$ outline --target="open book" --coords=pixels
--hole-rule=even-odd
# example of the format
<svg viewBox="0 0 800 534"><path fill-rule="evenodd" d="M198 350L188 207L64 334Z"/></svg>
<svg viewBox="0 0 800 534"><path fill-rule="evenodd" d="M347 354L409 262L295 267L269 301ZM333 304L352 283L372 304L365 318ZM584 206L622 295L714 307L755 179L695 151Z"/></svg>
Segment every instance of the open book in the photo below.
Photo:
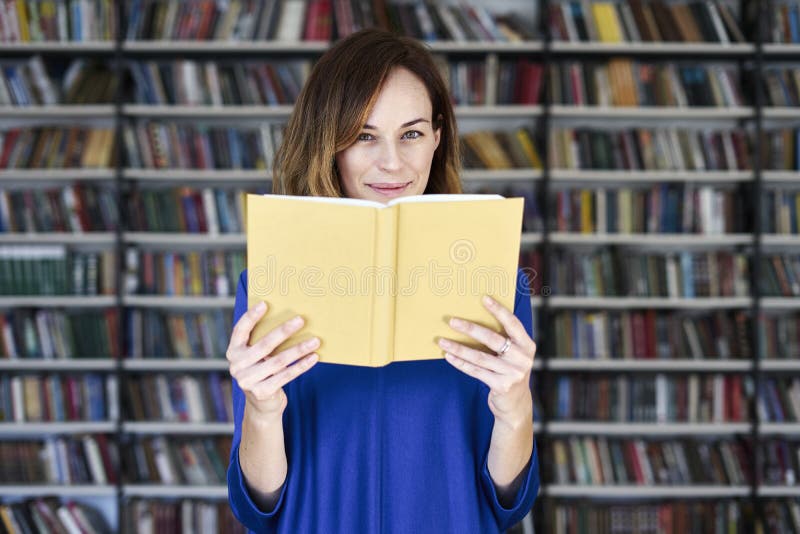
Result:
<svg viewBox="0 0 800 534"><path fill-rule="evenodd" d="M482 296L487 293L513 311L524 199L489 195L438 195L401 196L385 204L359 199L273 195L247 195L248 308L263 300L269 304L268 312L256 326L251 337L252 344L280 324L298 314L305 318L305 326L278 348L278 352L315 335L322 341L317 351L321 362L378 367L397 361L444 358L436 339L443 336L479 348L479 343L449 327L448 321L454 315L502 332L502 326L481 303Z"/></svg>

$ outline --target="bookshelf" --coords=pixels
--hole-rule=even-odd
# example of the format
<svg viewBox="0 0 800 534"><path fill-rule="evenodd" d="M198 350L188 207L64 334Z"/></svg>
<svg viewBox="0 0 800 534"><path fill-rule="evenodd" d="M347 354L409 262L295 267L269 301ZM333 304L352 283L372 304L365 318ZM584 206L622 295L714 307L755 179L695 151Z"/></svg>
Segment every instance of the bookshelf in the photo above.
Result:
<svg viewBox="0 0 800 534"><path fill-rule="evenodd" d="M460 104L455 107L461 131L530 129L542 161L541 168L466 168L462 176L468 189L516 187L537 199L541 227L524 229L522 247L547 257L556 250L585 252L612 247L632 251L742 251L757 264L769 254L797 254L800 250L798 233L764 233L759 225L760 197L770 188L790 190L799 186L800 166L781 166L754 156L764 147L763 130L800 128L800 108L770 106L762 80L765 69L773 65L793 67L800 58L800 44L778 42L753 30L759 22L765 26L772 12L764 2L726 2L746 36L745 42L629 42L569 41L558 39L547 17L548 9L565 3L552 0L534 6L523 0L507 4L540 31L541 38L517 43L489 41L433 41L429 46L448 63L530 60L544 67L541 97L536 104ZM745 422L606 422L554 420L546 409L535 428L541 458L550 454L550 442L571 437L607 438L748 440L757 452L767 439L798 440L799 423L763 421L754 407L765 381L776 376L800 376L800 353L773 359L761 341L767 328L752 316L794 317L800 310L799 297L767 295L756 282L762 270L755 265L749 272L750 286L747 296L686 297L628 296L584 296L552 291L547 282L559 266L540 265L541 289L532 297L539 345L534 380L543 400L548 397L550 382L561 376L616 374L624 376L709 374L748 377L756 390L745 400L752 412ZM330 46L326 41L136 39L127 33L125 6L115 6L119 29L114 40L0 42L0 56L18 61L40 54L48 65L80 57L109 62L122 83L113 103L76 105L0 106L0 127L47 124L113 125L116 133L113 163L99 168L0 168L0 188L41 188L75 183L104 184L114 188L121 214L132 192L190 187L194 189L249 190L265 185L268 174L259 168L149 168L129 164L123 129L142 121L182 125L278 124L287 119L292 105L171 105L138 103L132 93L135 85L127 69L128 62L219 61L312 61ZM71 249L114 249L118 262L116 294L95 296L0 296L0 312L25 308L50 310L140 312L144 322L167 315L214 322L211 313L232 314L233 297L127 294L126 250L185 251L204 249L245 250L242 231L212 233L134 230L121 223L114 231L0 233L0 245L64 244ZM718 233L585 233L552 229L557 215L550 194L577 189L643 189L660 184L702 187L733 187L753 218L747 231ZM671 358L573 358L556 350L554 322L559 313L655 312L693 318L712 312L748 314L750 354L736 358L699 358L683 353ZM746 103L728 106L608 106L564 104L549 85L548 70L575 63L602 65L619 58L652 65L689 64L730 67L756 81L741 87ZM609 131L654 128L741 130L750 144L750 164L736 168L602 168L554 165L549 150L552 132L564 128ZM577 520L565 517L608 505L627 510L650 506L660 498L679 506L707 506L712 499L737 508L736 515L751 509L765 525L773 502L797 502L798 492L791 484L765 484L757 476L748 484L557 484L546 468L542 470L541 494L533 514L537 528L548 533ZM179 496L201 502L225 503L225 485L132 483L119 478L118 484L70 485L0 484L0 495L10 503L24 496L55 496L102 502L101 508L110 525L118 526L132 502L173 501ZM136 358L113 358L107 353L79 360L0 359L2 373L105 373L118 377L120 388L136 374L226 372L227 365L218 349L196 359L178 357L177 351L147 352L160 347L140 347ZM20 422L0 424L0 441L103 433L120 446L159 435L199 439L231 434L229 423L171 423L133 420L123 413L117 420L93 422ZM119 318L118 342L129 354L133 328ZM756 471L762 472L763 453L756 452ZM224 326L214 331L227 338ZM493 2L474 2L494 9ZM564 517L552 509L564 506Z"/></svg>

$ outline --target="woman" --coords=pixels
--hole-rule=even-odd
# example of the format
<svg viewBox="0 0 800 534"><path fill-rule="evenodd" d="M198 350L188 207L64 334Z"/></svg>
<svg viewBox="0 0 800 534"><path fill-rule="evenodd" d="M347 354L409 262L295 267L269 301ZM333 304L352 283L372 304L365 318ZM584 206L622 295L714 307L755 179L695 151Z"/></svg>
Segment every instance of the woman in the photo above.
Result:
<svg viewBox="0 0 800 534"><path fill-rule="evenodd" d="M246 273L241 274L236 299L233 330L227 354L234 383L235 430L228 473L229 499L235 516L251 530L262 532L498 532L520 520L532 506L539 484L529 383L534 354L528 282L520 272L514 313L497 303L484 303L505 328L504 336L471 323L451 321L451 328L469 335L488 348L482 352L445 340L439 341L447 359L396 363L380 368L316 364L320 339L275 353L274 349L302 327L302 317L277 327L252 347L247 344L253 326L269 309L265 302L246 311ZM386 201L391 197L428 193L460 193L456 125L447 90L427 50L417 42L377 30L364 30L337 43L315 66L295 106L276 163L272 192L293 195L341 196Z"/></svg>

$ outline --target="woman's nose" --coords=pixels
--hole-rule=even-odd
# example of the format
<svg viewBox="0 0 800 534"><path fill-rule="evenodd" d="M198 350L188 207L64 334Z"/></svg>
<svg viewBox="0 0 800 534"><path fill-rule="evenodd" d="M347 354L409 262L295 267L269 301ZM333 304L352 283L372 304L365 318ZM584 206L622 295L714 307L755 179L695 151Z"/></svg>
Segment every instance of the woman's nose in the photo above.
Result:
<svg viewBox="0 0 800 534"><path fill-rule="evenodd" d="M391 171L399 170L401 166L401 161L398 148L393 142L384 142L381 147L381 152L378 159L378 165L382 170Z"/></svg>

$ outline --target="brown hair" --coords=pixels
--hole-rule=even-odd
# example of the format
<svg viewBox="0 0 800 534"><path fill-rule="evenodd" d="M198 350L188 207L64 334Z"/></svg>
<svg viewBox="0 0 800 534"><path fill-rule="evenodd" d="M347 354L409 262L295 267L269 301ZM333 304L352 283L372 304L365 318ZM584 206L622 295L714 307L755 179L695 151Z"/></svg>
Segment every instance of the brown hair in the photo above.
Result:
<svg viewBox="0 0 800 534"><path fill-rule="evenodd" d="M344 196L335 163L335 155L355 142L388 75L394 68L403 67L418 77L426 87L432 103L432 126L441 128L440 141L433 157L426 193L462 193L462 188L458 172L460 159L455 118L447 87L427 48L416 40L376 29L364 29L340 40L316 63L296 102L273 165L273 194L338 197Z"/></svg>

